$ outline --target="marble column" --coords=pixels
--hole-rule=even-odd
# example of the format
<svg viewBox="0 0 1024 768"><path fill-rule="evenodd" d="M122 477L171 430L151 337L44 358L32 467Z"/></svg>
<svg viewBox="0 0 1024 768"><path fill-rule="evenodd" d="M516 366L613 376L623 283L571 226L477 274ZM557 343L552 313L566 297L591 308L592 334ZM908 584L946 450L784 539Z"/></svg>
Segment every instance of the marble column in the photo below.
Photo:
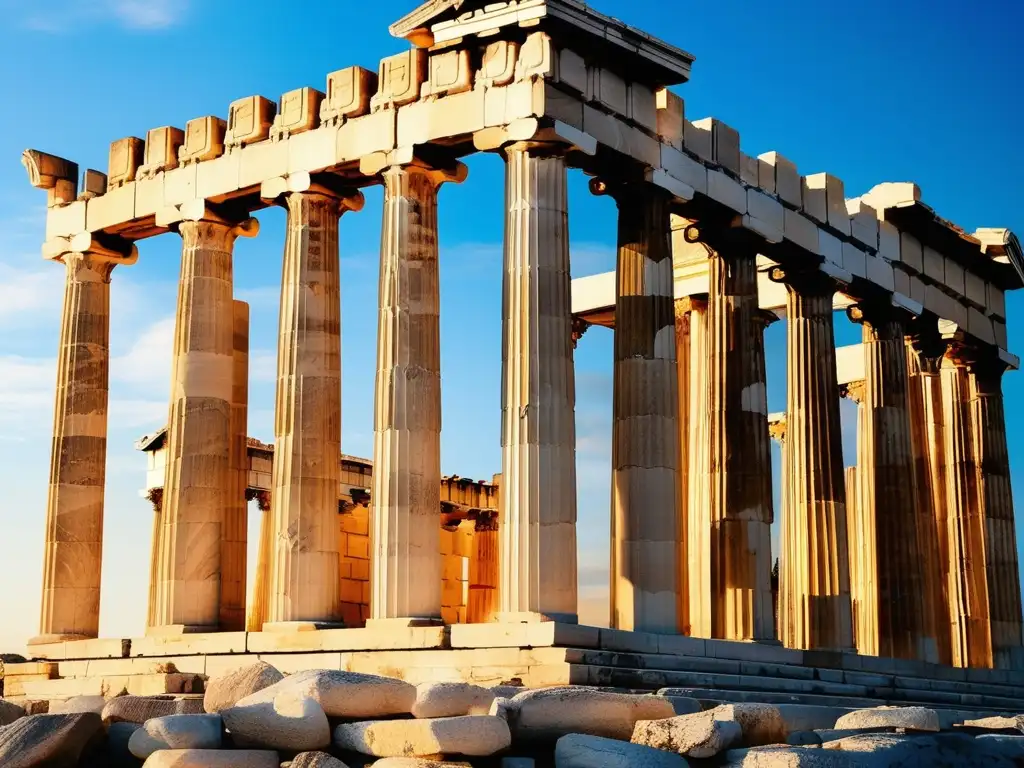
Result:
<svg viewBox="0 0 1024 768"><path fill-rule="evenodd" d="M183 245L175 330L160 552L159 581L152 633L214 631L219 627L222 573L221 549L229 497L234 485L231 475L231 410L234 369L234 309L232 295L232 251L238 235L254 235L259 228L254 218L238 223L207 209L202 219L181 221L177 226Z"/></svg>
<svg viewBox="0 0 1024 768"><path fill-rule="evenodd" d="M985 521L977 504L979 475L972 433L968 362L953 347L942 362L941 387L944 427L944 470L948 511L947 523L949 559L947 588L949 597L949 619L952 665L960 667L992 667L992 641L989 620L990 612L986 580Z"/></svg>
<svg viewBox="0 0 1024 768"><path fill-rule="evenodd" d="M945 422L943 412L940 367L947 345L939 336L935 319L931 318L930 322L918 322L918 327L908 339L908 398L911 412L912 448L918 486L919 514L928 539L926 574L934 617L938 662L947 665L952 663L948 582L949 575L948 516L944 462Z"/></svg>
<svg viewBox="0 0 1024 768"><path fill-rule="evenodd" d="M775 624L781 636L781 627L792 624L793 619L794 605L791 597L794 591L787 589L788 574L786 560L793 553L797 551L799 542L795 539L798 532L792 528L792 515L787 515L789 486L791 481L788 472L790 464L787 454L787 444L788 422L783 418L769 422L769 432L771 439L779 444L781 456L780 501L783 512L780 522L779 551L777 555L779 563L777 593L773 589Z"/></svg>
<svg viewBox="0 0 1024 768"><path fill-rule="evenodd" d="M269 601L270 567L274 546L274 532L271 498L269 492L261 492L254 495L260 514L260 523L256 569L253 587L253 593L246 620L246 630L250 632L260 632L267 620Z"/></svg>
<svg viewBox="0 0 1024 768"><path fill-rule="evenodd" d="M775 640L771 585L771 550L770 527L773 517L770 441L768 432L764 338L765 318L759 310L756 253L741 246L731 252L709 252L708 355L708 411L711 605L713 637L737 640Z"/></svg>
<svg viewBox="0 0 1024 768"><path fill-rule="evenodd" d="M30 641L30 645L98 637L100 603L109 373L110 281L114 266L137 261L137 249L119 240L112 249L85 236L84 241L71 243L72 250L57 257L65 265L65 285L59 345L52 445L47 507L41 611L39 635Z"/></svg>
<svg viewBox="0 0 1024 768"><path fill-rule="evenodd" d="M1012 491L1002 388L1002 378L1007 366L996 357L994 348L978 353L968 375L970 421L977 473L977 500L980 516L984 523L985 569L994 667L1002 669L1020 668L1023 651L1021 596Z"/></svg>
<svg viewBox="0 0 1024 768"><path fill-rule="evenodd" d="M272 478L273 551L270 557L267 615L267 625L288 624L293 630L337 625L341 622L338 536L341 436L341 308L340 304L339 219L345 210L362 208L362 196L343 197L319 186L286 193L287 225L282 280L275 417L275 448Z"/></svg>
<svg viewBox="0 0 1024 768"><path fill-rule="evenodd" d="M863 479L864 473L860 460L864 453L867 430L866 383L862 380L842 386L842 396L857 404L857 448L858 466L846 468L845 485L845 495L847 507L853 635L855 649L862 655L878 655L877 576L874 519L865 514Z"/></svg>
<svg viewBox="0 0 1024 768"><path fill-rule="evenodd" d="M682 589L679 507L679 452L678 395L672 258L669 243L669 198L658 189L644 185L625 185L614 192L619 210L612 439L611 580L611 627L620 629L668 634L679 632L679 602Z"/></svg>
<svg viewBox="0 0 1024 768"><path fill-rule="evenodd" d="M233 303L233 368L230 422L230 445L229 468L231 484L224 510L224 519L221 543L221 568L220 631L243 631L246 621L247 533L248 438L247 428L249 344L249 304L235 299Z"/></svg>
<svg viewBox="0 0 1024 768"><path fill-rule="evenodd" d="M858 470L856 466L845 468L845 496L847 512L849 547L849 567L850 571L852 626L854 645L858 652L865 653L861 648L861 599L864 586L871 579L865 572L865 549L859 545L864 540L860 510L860 491L858 481Z"/></svg>
<svg viewBox="0 0 1024 768"><path fill-rule="evenodd" d="M863 544L874 549L877 574L875 604L878 643L877 654L882 656L937 661L937 646L926 572L927 532L918 509L918 491L912 451L906 345L906 319L900 310L881 300L876 303L859 304L847 310L851 319L862 324L865 361L865 414L863 440L857 449L865 526L872 529L872 537Z"/></svg>
<svg viewBox="0 0 1024 768"><path fill-rule="evenodd" d="M573 356L566 165L562 146L523 141L506 147L506 222L504 259L502 375L502 465L500 543L501 579L500 583L501 619L515 622L547 619L575 623L578 619L577 590L575 427L575 390Z"/></svg>
<svg viewBox="0 0 1024 768"><path fill-rule="evenodd" d="M780 561L780 589L784 589L787 612L779 633L782 643L790 648L853 650L846 507L832 302L837 286L821 274L787 274L777 268L771 277L786 281L787 293L788 376L786 461L783 470L786 493L782 522L787 534L784 556Z"/></svg>
<svg viewBox="0 0 1024 768"><path fill-rule="evenodd" d="M371 522L371 622L389 621L410 624L440 622L442 598L441 583L442 562L439 549L441 394L437 201L438 188L444 181L465 179L465 166L449 174L418 162L384 169L384 203L379 285L379 309L375 412L375 438Z"/></svg>

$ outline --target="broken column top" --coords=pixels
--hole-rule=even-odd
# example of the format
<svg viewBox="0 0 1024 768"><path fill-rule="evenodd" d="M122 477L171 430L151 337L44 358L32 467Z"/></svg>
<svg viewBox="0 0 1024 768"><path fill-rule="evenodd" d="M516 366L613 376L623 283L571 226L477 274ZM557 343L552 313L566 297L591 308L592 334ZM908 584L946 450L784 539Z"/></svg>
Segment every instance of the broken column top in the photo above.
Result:
<svg viewBox="0 0 1024 768"><path fill-rule="evenodd" d="M508 27L539 27L570 47L577 41L577 48L592 52L595 61L614 63L634 78L650 86L666 86L684 83L688 80L695 57L687 52L591 8L579 0L514 0L504 3L495 3L488 0L428 0L389 27L391 34L425 48Z"/></svg>

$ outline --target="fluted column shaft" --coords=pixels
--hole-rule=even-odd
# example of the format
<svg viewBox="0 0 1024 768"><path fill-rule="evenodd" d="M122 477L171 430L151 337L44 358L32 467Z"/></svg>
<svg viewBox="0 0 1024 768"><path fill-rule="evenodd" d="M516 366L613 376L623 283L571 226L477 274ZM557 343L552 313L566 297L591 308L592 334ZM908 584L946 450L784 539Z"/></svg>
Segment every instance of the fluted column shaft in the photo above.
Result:
<svg viewBox="0 0 1024 768"><path fill-rule="evenodd" d="M249 328L249 304L236 300L233 304L233 369L230 423L230 446L229 469L231 484L225 507L221 551L222 572L220 610L220 631L240 631L245 628L246 616L247 546L247 512L246 491L248 483L248 443L247 424L248 402Z"/></svg>
<svg viewBox="0 0 1024 768"><path fill-rule="evenodd" d="M752 250L726 254L711 251L709 260L708 367L710 555L712 635L719 638L769 640L775 636L772 603L770 526L773 518L770 443L768 431L764 342L764 320L758 305L756 255Z"/></svg>
<svg viewBox="0 0 1024 768"><path fill-rule="evenodd" d="M909 409L905 320L892 308L880 304L853 308L850 317L863 324L863 343L865 358L865 413L863 445L859 446L863 511L867 526L872 527L873 536L861 545L874 548L877 585L873 609L877 620L878 656L936 661L937 657L931 602L926 596L927 586L924 557L927 532L918 511L916 474L914 470Z"/></svg>
<svg viewBox="0 0 1024 768"><path fill-rule="evenodd" d="M789 648L853 649L846 508L833 316L834 285L825 279L810 276L787 283L788 384L787 397L787 443L784 455L785 496L783 525L788 534L784 545L789 547L780 560L780 588L785 588L786 619L780 628L780 639Z"/></svg>
<svg viewBox="0 0 1024 768"><path fill-rule="evenodd" d="M500 544L501 562L500 601L504 619L521 620L541 616L568 622L577 622L575 404L569 261L566 165L558 147L521 143L506 147L506 221L504 263L502 379L502 464Z"/></svg>
<svg viewBox="0 0 1024 768"><path fill-rule="evenodd" d="M274 547L271 558L267 623L306 622L332 625L341 621L337 523L340 474L341 428L341 339L340 284L338 229L344 202L336 196L313 190L289 193L286 197L287 227L283 267L278 354L272 504Z"/></svg>
<svg viewBox="0 0 1024 768"><path fill-rule="evenodd" d="M65 267L65 285L59 346L52 446L47 507L40 631L31 644L98 637L102 551L109 373L110 279L116 261L101 253L73 252L61 256Z"/></svg>
<svg viewBox="0 0 1024 768"><path fill-rule="evenodd" d="M437 202L438 185L445 179L436 171L415 164L390 168L383 172L385 192L381 246L378 338L375 410L375 445L371 519L372 565L370 618L375 619L440 620L442 598L439 542L441 395Z"/></svg>
<svg viewBox="0 0 1024 768"><path fill-rule="evenodd" d="M686 540L680 551L688 624L685 633L697 637L711 637L711 600L710 515L708 499L708 433L707 384L708 372L706 368L708 327L707 300L705 296L689 298L687 372L685 398L680 396L680 421L686 411L686 430L680 423L680 441L685 447L685 461L681 460L680 469L685 472L685 516L680 533Z"/></svg>
<svg viewBox="0 0 1024 768"><path fill-rule="evenodd" d="M165 630L215 630L219 625L222 571L221 547L229 496L233 484L230 471L234 316L232 294L232 251L238 232L236 224L215 218L181 222L182 260L175 329L167 451L160 548L160 576L155 624Z"/></svg>
<svg viewBox="0 0 1024 768"><path fill-rule="evenodd" d="M977 500L984 525L985 567L994 666L1002 669L1019 668L1023 651L1021 593L1003 397L1001 384L1005 366L1000 360L980 359L969 369L968 383L972 440L978 478Z"/></svg>
<svg viewBox="0 0 1024 768"><path fill-rule="evenodd" d="M858 480L858 467L845 467L845 497L847 511L851 593L851 614L854 644L858 652L864 652L860 650L861 623L859 605L864 578L862 562L862 549L860 545L863 538L861 531L862 522L859 503L860 495Z"/></svg>
<svg viewBox="0 0 1024 768"><path fill-rule="evenodd" d="M992 663L992 641L989 622L988 591L986 581L985 522L978 504L979 477L972 437L971 413L967 362L949 354L943 361L941 372L942 405L945 428L944 445L946 492L948 507L947 532L949 563L947 586L950 604L949 619L952 663L959 667L990 667Z"/></svg>
<svg viewBox="0 0 1024 768"><path fill-rule="evenodd" d="M877 565L874 518L866 513L864 476L867 472L866 468L868 429L868 412L866 406L866 386L864 380L844 385L842 395L857 404L857 465L846 469L846 493L850 558L851 597L853 618L854 642L857 652L863 655L878 655Z"/></svg>
<svg viewBox="0 0 1024 768"><path fill-rule="evenodd" d="M255 495L260 515L260 522L256 569L253 587L253 594L246 621L246 630L250 632L260 632L267 620L270 593L271 561L274 549L274 532L270 493L265 492Z"/></svg>
<svg viewBox="0 0 1024 768"><path fill-rule="evenodd" d="M613 628L660 633L678 633L682 573L680 567L679 474L678 377L676 355L672 257L670 248L668 199L662 192L639 186L626 186L616 195L619 211L612 440L611 581L611 624Z"/></svg>

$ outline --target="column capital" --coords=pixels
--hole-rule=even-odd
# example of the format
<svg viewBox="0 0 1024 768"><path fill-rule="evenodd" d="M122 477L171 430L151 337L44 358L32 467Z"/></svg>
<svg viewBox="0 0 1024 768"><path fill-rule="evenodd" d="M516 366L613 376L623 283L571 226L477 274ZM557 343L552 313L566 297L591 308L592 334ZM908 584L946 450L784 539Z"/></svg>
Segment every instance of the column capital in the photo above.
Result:
<svg viewBox="0 0 1024 768"><path fill-rule="evenodd" d="M130 266L138 261L138 250L136 245L124 238L96 233L83 232L72 237L58 237L46 242L43 247L43 255L45 259L60 262L69 266L85 266L92 269L97 269L103 266L107 267L106 276L108 280L113 267L120 265Z"/></svg>
<svg viewBox="0 0 1024 768"><path fill-rule="evenodd" d="M860 380L846 383L840 386L840 396L847 399L851 400L859 405L864 403L866 396L866 385L864 380Z"/></svg>
<svg viewBox="0 0 1024 768"><path fill-rule="evenodd" d="M772 282L785 285L787 289L806 296L831 296L839 290L839 286L836 280L818 269L816 264L813 268L780 266L771 267L766 274Z"/></svg>
<svg viewBox="0 0 1024 768"><path fill-rule="evenodd" d="M260 197L264 200L287 208L288 200L295 194L330 198L338 201L341 213L348 211L360 212L366 203L363 194L345 180L331 174L311 174L307 172L299 172L266 180L261 185Z"/></svg>
<svg viewBox="0 0 1024 768"><path fill-rule="evenodd" d="M214 204L202 199L198 199L159 211L156 216L156 225L168 228L181 234L181 227L185 224L207 223L223 226L233 238L242 237L255 237L259 231L259 222L248 214L247 210L236 205L229 204Z"/></svg>
<svg viewBox="0 0 1024 768"><path fill-rule="evenodd" d="M635 202L638 197L645 198L663 197L666 201L674 199L673 195L662 188L647 181L641 177L631 178L621 178L606 176L598 176L590 179L589 186L590 192L596 196L611 196L620 206L625 202ZM670 226L668 232L673 231Z"/></svg>
<svg viewBox="0 0 1024 768"><path fill-rule="evenodd" d="M889 296L885 296L863 300L847 308L847 315L851 322L871 327L875 327L892 322L906 323L912 320L915 316L906 309L902 307L894 305Z"/></svg>
<svg viewBox="0 0 1024 768"><path fill-rule="evenodd" d="M421 174L431 180L436 188L447 182L461 183L468 178L468 167L463 163L442 152L432 151L430 147L414 148L404 148L387 152L377 152L360 159L360 172L366 176L382 176L386 182L390 175L409 174Z"/></svg>
<svg viewBox="0 0 1024 768"><path fill-rule="evenodd" d="M942 335L939 330L937 317L927 315L912 320L908 325L906 339L909 352L918 366L921 373L932 374L938 373L943 358L949 351L954 343Z"/></svg>
<svg viewBox="0 0 1024 768"><path fill-rule="evenodd" d="M595 138L561 121L531 117L517 120L506 126L493 126L475 132L473 136L474 147L479 151L498 151L505 155L510 151L526 151L540 155L565 155L571 152L580 152L587 155L595 155L597 150L597 142Z"/></svg>
<svg viewBox="0 0 1024 768"><path fill-rule="evenodd" d="M692 312L706 312L708 308L708 294L696 294L684 297L676 298L674 302L675 312L676 317L680 318Z"/></svg>
<svg viewBox="0 0 1024 768"><path fill-rule="evenodd" d="M573 316L572 321L572 341L574 350L577 346L579 341L584 335L591 325L591 324L581 318Z"/></svg>

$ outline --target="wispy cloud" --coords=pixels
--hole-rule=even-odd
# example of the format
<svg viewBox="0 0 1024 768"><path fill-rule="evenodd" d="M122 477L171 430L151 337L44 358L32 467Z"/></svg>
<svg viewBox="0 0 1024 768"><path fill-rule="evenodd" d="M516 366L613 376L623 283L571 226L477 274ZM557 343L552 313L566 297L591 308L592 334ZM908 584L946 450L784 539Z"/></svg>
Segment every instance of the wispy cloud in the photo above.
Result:
<svg viewBox="0 0 1024 768"><path fill-rule="evenodd" d="M78 29L83 25L112 23L127 29L143 31L157 31L176 25L188 14L190 0L90 0L36 0L27 11L21 0L0 0L0 8L11 14L20 13L22 25L36 31L54 34L69 32Z"/></svg>

